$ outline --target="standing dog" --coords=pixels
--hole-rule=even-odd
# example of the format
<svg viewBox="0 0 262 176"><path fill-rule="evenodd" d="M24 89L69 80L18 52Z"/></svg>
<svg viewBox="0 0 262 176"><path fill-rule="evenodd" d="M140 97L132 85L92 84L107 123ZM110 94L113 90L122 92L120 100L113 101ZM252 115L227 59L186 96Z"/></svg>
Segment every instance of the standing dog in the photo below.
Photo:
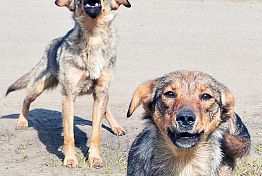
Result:
<svg viewBox="0 0 262 176"><path fill-rule="evenodd" d="M23 103L23 106L16 125L16 129L28 128L28 123L27 116L30 105L44 90L53 88L60 84L62 87L63 100L62 111L64 131L64 165L71 167L76 167L78 163L74 151L74 136L73 123L74 119L73 106L76 97L85 94L93 94L94 100L92 119L93 123L91 140L89 152L89 160L94 167L99 167L103 163L99 153L101 126L102 119L104 115L109 122L113 131L117 135L123 135L125 131L112 116L108 104L109 95L108 90L113 74L116 58L116 53L115 32L112 23L114 16L114 10L117 10L121 4L127 7L131 6L128 0L56 0L56 5L66 7L73 12L73 18L75 22L75 27L71 30L63 37L53 40L46 50L43 57L33 69L19 79L8 88L6 95L11 92L27 87L27 93Z"/></svg>
<svg viewBox="0 0 262 176"><path fill-rule="evenodd" d="M250 146L250 136L245 126L238 115L234 113L234 100L233 96L229 90L210 76L201 72L183 71L177 71L160 78L145 83L139 86L135 92L128 111L128 118L141 103L146 111L145 118L150 120L148 125L135 140L129 153L128 162L128 176L167 176L171 175L180 176L227 176L231 174L235 166L236 159L241 157L248 153Z"/></svg>

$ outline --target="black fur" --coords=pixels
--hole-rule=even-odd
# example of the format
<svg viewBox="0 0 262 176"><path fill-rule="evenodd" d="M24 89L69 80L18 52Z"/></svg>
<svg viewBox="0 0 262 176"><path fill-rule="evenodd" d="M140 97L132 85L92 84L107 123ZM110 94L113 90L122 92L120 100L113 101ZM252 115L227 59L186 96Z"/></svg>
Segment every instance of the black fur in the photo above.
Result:
<svg viewBox="0 0 262 176"><path fill-rule="evenodd" d="M145 128L137 137L133 143L129 152L128 161L127 175L130 176L135 176L137 175L142 176L151 175L151 162L153 155L153 144L155 136L154 131L151 126L151 128Z"/></svg>

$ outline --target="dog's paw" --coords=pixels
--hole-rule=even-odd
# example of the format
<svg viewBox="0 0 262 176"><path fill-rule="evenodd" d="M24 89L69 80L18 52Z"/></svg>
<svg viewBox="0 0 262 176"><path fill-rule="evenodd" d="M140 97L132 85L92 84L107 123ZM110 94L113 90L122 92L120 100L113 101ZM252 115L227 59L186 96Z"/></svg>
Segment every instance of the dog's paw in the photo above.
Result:
<svg viewBox="0 0 262 176"><path fill-rule="evenodd" d="M89 162L90 162L92 167L97 168L97 169L102 167L103 165L102 166L103 162L100 156L89 156Z"/></svg>
<svg viewBox="0 0 262 176"><path fill-rule="evenodd" d="M118 125L115 125L111 127L111 128L115 135L120 136L125 135L126 131L125 130L122 126Z"/></svg>
<svg viewBox="0 0 262 176"><path fill-rule="evenodd" d="M72 168L76 168L78 164L78 162L75 156L68 156L70 157L65 157L64 162L64 166L66 166Z"/></svg>
<svg viewBox="0 0 262 176"><path fill-rule="evenodd" d="M28 120L24 117L20 115L17 121L16 126L16 130L19 130L28 128Z"/></svg>

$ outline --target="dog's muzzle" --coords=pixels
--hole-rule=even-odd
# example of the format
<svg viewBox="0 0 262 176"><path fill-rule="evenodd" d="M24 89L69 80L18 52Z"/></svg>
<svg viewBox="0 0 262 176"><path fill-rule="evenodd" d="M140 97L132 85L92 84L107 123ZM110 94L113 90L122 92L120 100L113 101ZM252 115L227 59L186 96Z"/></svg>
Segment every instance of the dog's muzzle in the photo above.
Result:
<svg viewBox="0 0 262 176"><path fill-rule="evenodd" d="M85 13L92 18L95 18L100 15L102 7L101 0L85 0L83 1L84 11Z"/></svg>
<svg viewBox="0 0 262 176"><path fill-rule="evenodd" d="M193 133L183 132L181 133L173 130L169 128L168 127L167 131L168 136L173 143L179 148L185 149L189 149L197 145L201 139L202 137L204 132L197 133Z"/></svg>
<svg viewBox="0 0 262 176"><path fill-rule="evenodd" d="M177 114L176 117L176 128L170 127L167 130L167 132L168 136L175 145L180 148L185 149L189 149L193 147L198 144L201 139L203 132L199 133L194 132L193 128L196 120L196 116L193 110L189 108L185 107L181 109L180 109Z"/></svg>

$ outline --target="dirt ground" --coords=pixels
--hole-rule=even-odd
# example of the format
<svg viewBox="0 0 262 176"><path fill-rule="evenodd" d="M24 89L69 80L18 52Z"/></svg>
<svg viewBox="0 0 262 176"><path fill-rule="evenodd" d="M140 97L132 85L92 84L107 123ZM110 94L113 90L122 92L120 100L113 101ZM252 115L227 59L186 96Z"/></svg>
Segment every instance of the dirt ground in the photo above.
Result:
<svg viewBox="0 0 262 176"><path fill-rule="evenodd" d="M5 176L66 175L74 175L78 176L89 175L125 175L127 154L134 137L143 129L142 112L142 107L129 119L126 118L126 113L130 99L135 89L141 82L161 76L166 73L177 70L185 69L190 70L199 70L209 73L233 91L236 99L236 109L249 129L252 139L252 151L249 157L242 160L236 175L262 175L262 118L262 14L262 1L242 1L234 0L230 1L220 0L215 1L195 0L129 0L132 4L132 9L121 8L115 21L118 31L118 55L117 66L114 80L110 89L111 95L110 103L114 116L127 129L127 134L121 138L112 134L108 124L104 122L102 137L102 156L105 162L103 169L92 169L86 161L84 155L88 147L91 128L91 121L92 98L87 96L78 98L75 105L75 134L78 158L81 164L78 169L69 169L61 165L63 157L62 150L61 97L59 88L51 92L46 92L33 103L29 117L30 128L26 130L16 131L15 125L26 90L11 93L8 97L4 97L5 91L10 84L25 73L36 64L41 57L47 44L53 39L64 35L73 25L70 12L65 9L56 7L53 0L36 1L6 0L1 2L0 9L0 137L0 175Z"/></svg>

